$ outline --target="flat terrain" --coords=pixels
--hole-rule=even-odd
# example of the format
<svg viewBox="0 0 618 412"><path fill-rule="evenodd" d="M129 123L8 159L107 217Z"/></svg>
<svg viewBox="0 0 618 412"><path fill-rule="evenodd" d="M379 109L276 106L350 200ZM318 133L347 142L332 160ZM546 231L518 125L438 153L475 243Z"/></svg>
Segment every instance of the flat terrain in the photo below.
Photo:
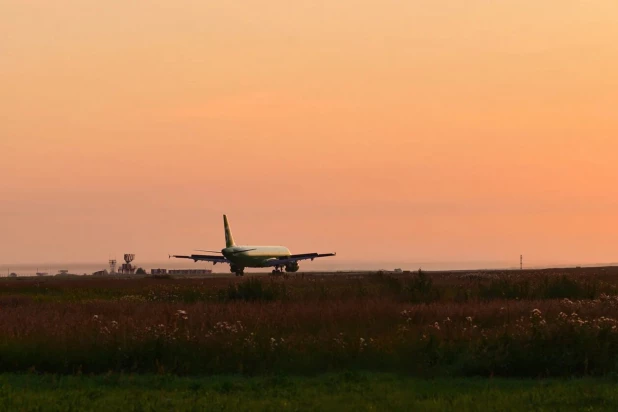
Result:
<svg viewBox="0 0 618 412"><path fill-rule="evenodd" d="M287 277L260 276L203 278L155 278L65 277L0 279L0 375L1 404L7 409L35 409L37 405L102 409L214 409L423 409L499 410L616 409L617 398L610 380L618 375L618 267L529 271L463 271L451 272L299 274Z"/></svg>
<svg viewBox="0 0 618 412"><path fill-rule="evenodd" d="M424 377L449 376L499 376L512 377L601 376L618 373L618 273L615 267L534 271L409 273L405 274L367 273L328 275L301 274L287 278L262 277L203 279L146 278L120 279L86 277L64 278L9 278L0 280L0 372L93 373L171 373L185 375L242 374L311 374L345 370L401 373Z"/></svg>
<svg viewBox="0 0 618 412"><path fill-rule="evenodd" d="M235 376L188 378L169 376L120 376L76 377L21 375L0 375L0 404L3 410L37 410L64 411L68 410L117 411L173 410L178 411L215 410L253 411L268 410L316 410L371 411L394 410L444 411L448 410L467 411L548 411L563 410L614 411L618 409L618 392L615 384L607 380L594 379L564 380L446 379L425 380L385 374L367 374L343 373L304 378L275 376L246 378Z"/></svg>

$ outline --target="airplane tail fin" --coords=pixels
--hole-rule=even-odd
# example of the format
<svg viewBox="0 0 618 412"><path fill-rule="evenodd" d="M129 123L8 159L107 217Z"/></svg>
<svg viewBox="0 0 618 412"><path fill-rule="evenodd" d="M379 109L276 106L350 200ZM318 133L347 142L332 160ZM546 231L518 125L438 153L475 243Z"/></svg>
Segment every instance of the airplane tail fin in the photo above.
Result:
<svg viewBox="0 0 618 412"><path fill-rule="evenodd" d="M235 246L235 244L231 230L229 226L228 220L226 215L223 215L224 221L225 234L226 244L226 248Z"/></svg>

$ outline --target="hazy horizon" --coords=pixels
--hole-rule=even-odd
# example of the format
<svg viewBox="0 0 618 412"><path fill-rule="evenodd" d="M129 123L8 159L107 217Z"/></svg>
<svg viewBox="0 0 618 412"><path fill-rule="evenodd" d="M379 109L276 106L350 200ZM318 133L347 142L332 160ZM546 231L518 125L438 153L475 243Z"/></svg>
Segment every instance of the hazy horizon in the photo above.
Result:
<svg viewBox="0 0 618 412"><path fill-rule="evenodd" d="M324 265L352 262L512 262L517 267L520 253L529 262L574 262L581 265L618 261L618 191L618 118L615 112L618 105L618 3L614 1L580 2L515 0L429 1L337 2L235 1L217 2L86 2L71 0L50 2L7 0L0 5L2 63L0 67L0 152L0 268L7 262L98 262L115 253L134 252L142 262L156 261L170 253L187 254L196 249L220 249L223 244L222 213L227 213L238 244L283 244L295 252L338 252ZM301 271L319 267L317 262L301 262Z"/></svg>
<svg viewBox="0 0 618 412"><path fill-rule="evenodd" d="M316 261L308 265L301 265L301 272L338 271L365 271L384 270L391 271L397 268L414 271L421 269L428 271L471 270L502 270L519 269L519 263L510 262L484 261L474 262L470 261L458 262L420 262L398 261ZM71 263L56 262L52 263L28 263L4 264L0 265L0 277L4 277L13 272L21 276L33 276L38 272L46 272L51 276L62 270L69 270L69 273L81 275L85 274L90 275L96 271L109 270L108 262L75 262ZM209 269L216 273L229 273L229 267L225 265L213 265L208 263L183 260L164 260L148 262L134 262L134 266L144 268L149 274L151 269ZM599 262L592 264L579 264L575 262L566 262L528 262L524 265L524 269L535 269L569 267L617 266L617 262ZM270 272L270 268L251 268L246 272ZM118 266L123 262L118 262Z"/></svg>

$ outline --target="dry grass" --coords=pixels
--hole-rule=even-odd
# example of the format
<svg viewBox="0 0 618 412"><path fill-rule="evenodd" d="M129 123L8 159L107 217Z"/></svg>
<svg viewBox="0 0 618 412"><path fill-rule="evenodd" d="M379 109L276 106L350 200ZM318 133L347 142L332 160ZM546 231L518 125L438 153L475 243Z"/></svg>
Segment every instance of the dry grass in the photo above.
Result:
<svg viewBox="0 0 618 412"><path fill-rule="evenodd" d="M189 279L180 280L150 279L117 280L95 279L4 280L0 285L0 372L33 370L60 373L141 372L171 372L185 374L232 373L312 373L347 368L377 371L393 371L421 375L501 375L508 376L607 375L618 371L618 300L615 296L616 272L596 269L572 273L557 271L546 273L463 273L393 276L381 274L345 276L308 276L285 280Z"/></svg>

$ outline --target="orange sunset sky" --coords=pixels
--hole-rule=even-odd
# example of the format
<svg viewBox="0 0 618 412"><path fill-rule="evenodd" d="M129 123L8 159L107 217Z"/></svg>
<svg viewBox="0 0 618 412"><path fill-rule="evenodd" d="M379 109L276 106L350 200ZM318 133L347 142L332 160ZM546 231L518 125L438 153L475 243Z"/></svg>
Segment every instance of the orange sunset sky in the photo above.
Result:
<svg viewBox="0 0 618 412"><path fill-rule="evenodd" d="M522 252L530 264L618 262L618 1L533 0L229 1L169 1L2 0L0 10L0 263L106 261L111 254L136 253L141 261L165 260L168 253L189 253L196 248L222 248L224 241L221 214L228 213L238 243L284 244L294 252L337 252L341 261L498 261L516 265Z"/></svg>

